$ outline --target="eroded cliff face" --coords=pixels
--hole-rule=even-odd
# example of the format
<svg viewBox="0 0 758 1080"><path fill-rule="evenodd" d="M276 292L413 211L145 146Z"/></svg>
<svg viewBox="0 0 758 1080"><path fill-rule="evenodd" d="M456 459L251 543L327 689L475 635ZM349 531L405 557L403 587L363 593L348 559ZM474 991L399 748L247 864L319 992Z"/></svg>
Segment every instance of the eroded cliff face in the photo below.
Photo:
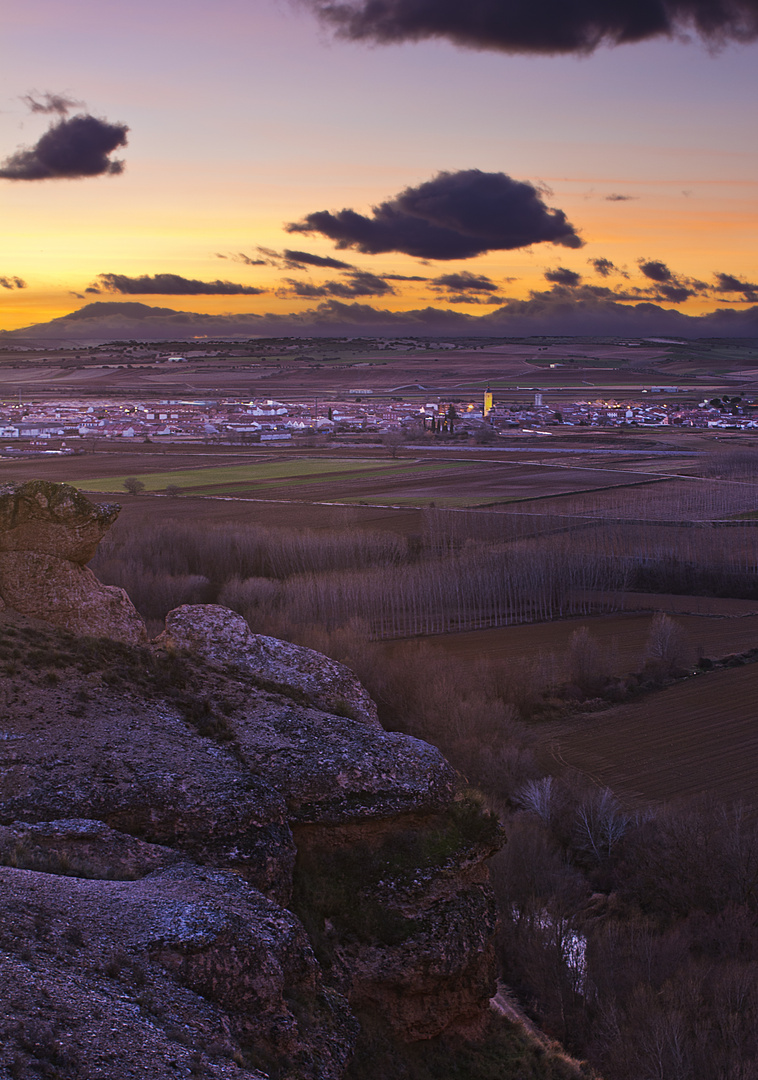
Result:
<svg viewBox="0 0 758 1080"><path fill-rule="evenodd" d="M433 746L380 728L373 703L350 671L317 653L253 634L239 615L217 606L181 608L169 615L165 632L152 646L125 632L121 616L110 640L104 632L110 600L95 589L90 594L102 620L92 622L101 637L83 637L77 619L54 631L13 599L23 592L21 580L7 586L2 561L9 554L28 567L22 543L33 534L50 537L36 554L78 567L116 515L113 507L96 509L56 484L0 492L0 592L7 604L0 621L0 865L0 929L5 956L0 965L0 995L17 1003L0 1027L0 1073L16 1060L17 1077L37 1075L35 1063L57 1055L78 1078L108 1076L108 1061L119 1060L119 1076L204 1075L336 1079L343 1076L357 1033L354 1010L371 1009L403 1040L419 1040L478 1020L494 991L492 948L495 919L484 860L503 842L497 824L461 786L461 780ZM64 574L56 578L60 601L52 615L68 610ZM73 517L80 539L65 538ZM38 1036L24 1035L32 1015ZM24 533L28 519L46 525Z"/></svg>
<svg viewBox="0 0 758 1080"><path fill-rule="evenodd" d="M39 480L0 486L0 600L15 610L80 634L101 635L131 643L147 641L144 623L123 590L102 584L85 565L93 556L100 540L117 516L120 509L117 505L94 506L72 486Z"/></svg>

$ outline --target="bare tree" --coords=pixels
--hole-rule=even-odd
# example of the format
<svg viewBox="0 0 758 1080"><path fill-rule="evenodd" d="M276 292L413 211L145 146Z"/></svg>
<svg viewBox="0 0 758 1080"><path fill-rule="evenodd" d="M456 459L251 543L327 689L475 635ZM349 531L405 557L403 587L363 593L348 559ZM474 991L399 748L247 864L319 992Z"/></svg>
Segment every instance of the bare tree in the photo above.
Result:
<svg viewBox="0 0 758 1080"><path fill-rule="evenodd" d="M582 626L571 633L568 650L568 668L570 680L584 693L590 693L596 690L609 676L607 659L598 639L592 634L586 626Z"/></svg>
<svg viewBox="0 0 758 1080"><path fill-rule="evenodd" d="M393 459L398 457L399 450L406 444L406 436L401 430L394 430L386 433L382 439L382 443L387 449L390 455Z"/></svg>
<svg viewBox="0 0 758 1080"><path fill-rule="evenodd" d="M684 636L680 626L665 613L659 612L654 615L645 649L645 659L660 667L665 674L669 674L677 667L681 666L685 659L685 647Z"/></svg>
<svg viewBox="0 0 758 1080"><path fill-rule="evenodd" d="M131 495L136 495L145 490L145 483L134 477L129 477L124 480L123 485L124 489Z"/></svg>
<svg viewBox="0 0 758 1080"><path fill-rule="evenodd" d="M607 787L589 795L577 809L576 834L577 846L588 853L599 863L608 860L627 830L629 820L612 791Z"/></svg>
<svg viewBox="0 0 758 1080"><path fill-rule="evenodd" d="M526 810L534 814L548 825L554 811L554 784L553 777L549 776L538 779L528 781L516 793L515 799Z"/></svg>

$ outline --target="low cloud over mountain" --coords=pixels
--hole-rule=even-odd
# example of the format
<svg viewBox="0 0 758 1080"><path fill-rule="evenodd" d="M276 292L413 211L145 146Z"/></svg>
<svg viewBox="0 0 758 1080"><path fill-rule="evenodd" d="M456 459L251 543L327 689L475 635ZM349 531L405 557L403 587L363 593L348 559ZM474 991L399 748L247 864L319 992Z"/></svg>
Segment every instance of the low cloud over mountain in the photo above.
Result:
<svg viewBox="0 0 758 1080"><path fill-rule="evenodd" d="M680 303L690 298L708 291L707 283L690 278L675 274L665 263L655 260L640 260L639 265L642 274L657 285L652 295L656 299L676 303Z"/></svg>
<svg viewBox="0 0 758 1080"><path fill-rule="evenodd" d="M334 241L339 249L354 248L366 254L400 252L423 259L446 260L470 258L491 250L511 250L547 242L577 249L583 242L563 211L547 207L539 190L530 183L515 180L503 173L487 173L474 169L455 172L441 172L431 180L404 191L373 208L370 217L347 208L337 212L319 211L308 214L302 221L285 225L289 233L321 234Z"/></svg>
<svg viewBox="0 0 758 1080"><path fill-rule="evenodd" d="M365 271L354 270L346 274L343 281L330 280L320 285L285 278L286 286L276 293L280 296L294 296L304 298L334 297L343 299L362 296L375 296L395 294L396 290L384 278Z"/></svg>
<svg viewBox="0 0 758 1080"><path fill-rule="evenodd" d="M88 288L87 292L107 291L128 295L256 295L264 293L265 289L219 280L208 282L186 278L176 274L164 273L134 277L112 273L106 273L98 275L97 284Z"/></svg>
<svg viewBox="0 0 758 1080"><path fill-rule="evenodd" d="M576 286L580 284L582 279L579 273L565 267L559 267L555 269L546 271L544 275L546 280L552 283L572 286Z"/></svg>
<svg viewBox="0 0 758 1080"><path fill-rule="evenodd" d="M442 291L476 293L493 293L498 291L499 286L485 275L476 275L467 271L438 276L431 283L433 288Z"/></svg>
<svg viewBox="0 0 758 1080"><path fill-rule="evenodd" d="M92 303L62 318L20 330L0 333L0 342L91 343L128 338L150 341L171 340L200 336L238 338L297 335L350 336L451 334L517 336L547 334L576 335L672 335L681 337L740 336L758 338L758 305L744 310L722 309L703 316L690 316L647 302L632 304L618 302L611 290L583 285L576 289L556 286L549 290L531 294L527 300L508 300L500 307L480 316L433 306L409 311L394 312L363 303L329 299L301 313L212 315L158 308L135 302Z"/></svg>
<svg viewBox="0 0 758 1080"><path fill-rule="evenodd" d="M758 303L758 283L753 283L745 281L731 274L717 272L715 276L716 280L715 291L718 293L735 293L742 294L742 298L746 301L752 303Z"/></svg>
<svg viewBox="0 0 758 1080"><path fill-rule="evenodd" d="M692 32L713 46L729 41L750 41L758 38L758 0L558 0L534 0L526 4L518 0L301 0L343 38L387 43L443 38L459 46L515 53L589 53L602 45L616 45L660 37L681 37Z"/></svg>

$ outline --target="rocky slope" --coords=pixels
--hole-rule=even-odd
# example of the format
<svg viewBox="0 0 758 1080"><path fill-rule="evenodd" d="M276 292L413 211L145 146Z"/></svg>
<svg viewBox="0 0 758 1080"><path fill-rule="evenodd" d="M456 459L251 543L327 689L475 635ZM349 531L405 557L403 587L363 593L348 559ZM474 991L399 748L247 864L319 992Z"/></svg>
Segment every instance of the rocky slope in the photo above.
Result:
<svg viewBox="0 0 758 1080"><path fill-rule="evenodd" d="M125 593L102 586L84 566L118 509L92 506L72 489L39 481L0 489L0 697L0 993L6 1006L0 1024L0 1075L81 1077L238 1076L336 1080L344 1075L357 1035L356 1010L376 1016L400 1043L412 1043L480 1022L493 992L494 909L484 860L502 843L499 827L461 787L461 780L433 746L380 728L373 703L349 670L311 651L252 634L240 616L216 606L180 608L168 616L165 633L152 645Z"/></svg>

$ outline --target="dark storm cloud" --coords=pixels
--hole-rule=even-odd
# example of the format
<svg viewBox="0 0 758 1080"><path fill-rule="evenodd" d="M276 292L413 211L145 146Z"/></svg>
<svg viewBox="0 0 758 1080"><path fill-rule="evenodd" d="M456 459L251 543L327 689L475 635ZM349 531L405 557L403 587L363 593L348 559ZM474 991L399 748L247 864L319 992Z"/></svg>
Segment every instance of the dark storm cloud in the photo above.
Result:
<svg viewBox="0 0 758 1080"><path fill-rule="evenodd" d="M708 292L708 285L704 282L674 273L664 262L657 260L639 260L640 270L644 276L655 283L654 288L646 293L652 299L661 300L673 303L680 303L694 296Z"/></svg>
<svg viewBox="0 0 758 1080"><path fill-rule="evenodd" d="M328 281L321 285L300 282L295 279L286 279L288 288L279 291L278 295L307 298L330 297L345 299L361 296L377 296L395 294L396 290L382 278L365 271L354 271L347 275L345 281Z"/></svg>
<svg viewBox="0 0 758 1080"><path fill-rule="evenodd" d="M303 221L286 225L287 232L324 235L336 242L338 248L355 248L367 255L395 251L426 259L444 260L469 258L491 250L513 250L544 241L574 248L584 244L562 210L547 208L539 191L532 184L515 180L503 173L487 173L473 169L453 173L443 172L416 187L409 187L393 198L373 208L371 217L346 209L336 212L320 211L309 214Z"/></svg>
<svg viewBox="0 0 758 1080"><path fill-rule="evenodd" d="M753 303L758 301L758 283L751 283L740 279L733 275L720 272L715 273L716 281L715 291L723 293L741 293L745 300Z"/></svg>
<svg viewBox="0 0 758 1080"><path fill-rule="evenodd" d="M353 269L350 264L331 257L320 256L305 252L285 249L281 255L289 269L300 269L311 266L341 270Z"/></svg>
<svg viewBox="0 0 758 1080"><path fill-rule="evenodd" d="M697 294L697 290L692 289L683 284L666 284L658 286L656 298L666 300L673 303L680 303Z"/></svg>
<svg viewBox="0 0 758 1080"><path fill-rule="evenodd" d="M26 282L18 276L0 276L0 287L8 290L23 289L27 287Z"/></svg>
<svg viewBox="0 0 758 1080"><path fill-rule="evenodd" d="M446 295L442 298L444 303L457 305L462 304L485 305L499 305L505 303L505 298L501 296L488 294L483 296L479 294L451 293Z"/></svg>
<svg viewBox="0 0 758 1080"><path fill-rule="evenodd" d="M97 291L101 289L126 295L259 295L267 290L220 280L208 282L185 278L179 275L168 273L135 277L112 273L98 274L99 287L92 287L86 291Z"/></svg>
<svg viewBox="0 0 758 1080"><path fill-rule="evenodd" d="M250 261L248 265L255 265L266 264L289 270L305 270L311 267L340 270L356 270L353 264L327 256L321 256L306 252L286 249L281 252L260 245L257 250L266 258Z"/></svg>
<svg viewBox="0 0 758 1080"><path fill-rule="evenodd" d="M660 261L652 260L650 261L639 261L640 269L644 276L656 282L663 283L673 280L673 276L672 272L666 264Z"/></svg>
<svg viewBox="0 0 758 1080"><path fill-rule="evenodd" d="M84 107L84 103L61 94L56 94L49 92L41 94L36 91L21 96L20 100L27 106L32 113L39 114L56 114L62 117L67 115L74 108Z"/></svg>
<svg viewBox="0 0 758 1080"><path fill-rule="evenodd" d="M545 279L550 282L570 287L578 286L582 279L579 273L565 267L559 267L555 269L546 271L544 275Z"/></svg>
<svg viewBox="0 0 758 1080"><path fill-rule="evenodd" d="M28 181L65 178L78 178L120 174L124 167L123 161L110 159L108 155L119 147L126 146L128 127L122 124L114 124L87 114L81 114L68 119L62 119L47 130L32 148L16 150L0 167L0 178L18 181Z"/></svg>
<svg viewBox="0 0 758 1080"><path fill-rule="evenodd" d="M599 275L606 278L615 273L628 277L625 271L620 269L610 260L604 257L599 257L588 261Z"/></svg>
<svg viewBox="0 0 758 1080"><path fill-rule="evenodd" d="M715 46L729 40L750 41L758 37L758 0L534 0L527 4L520 0L301 0L344 38L386 43L442 38L464 47L495 50L511 53L589 53L602 45L620 45L663 36L678 37L691 31Z"/></svg>
<svg viewBox="0 0 758 1080"><path fill-rule="evenodd" d="M478 293L496 293L499 286L485 275L476 275L467 271L442 275L432 280L431 284L434 288L459 293L473 294Z"/></svg>

